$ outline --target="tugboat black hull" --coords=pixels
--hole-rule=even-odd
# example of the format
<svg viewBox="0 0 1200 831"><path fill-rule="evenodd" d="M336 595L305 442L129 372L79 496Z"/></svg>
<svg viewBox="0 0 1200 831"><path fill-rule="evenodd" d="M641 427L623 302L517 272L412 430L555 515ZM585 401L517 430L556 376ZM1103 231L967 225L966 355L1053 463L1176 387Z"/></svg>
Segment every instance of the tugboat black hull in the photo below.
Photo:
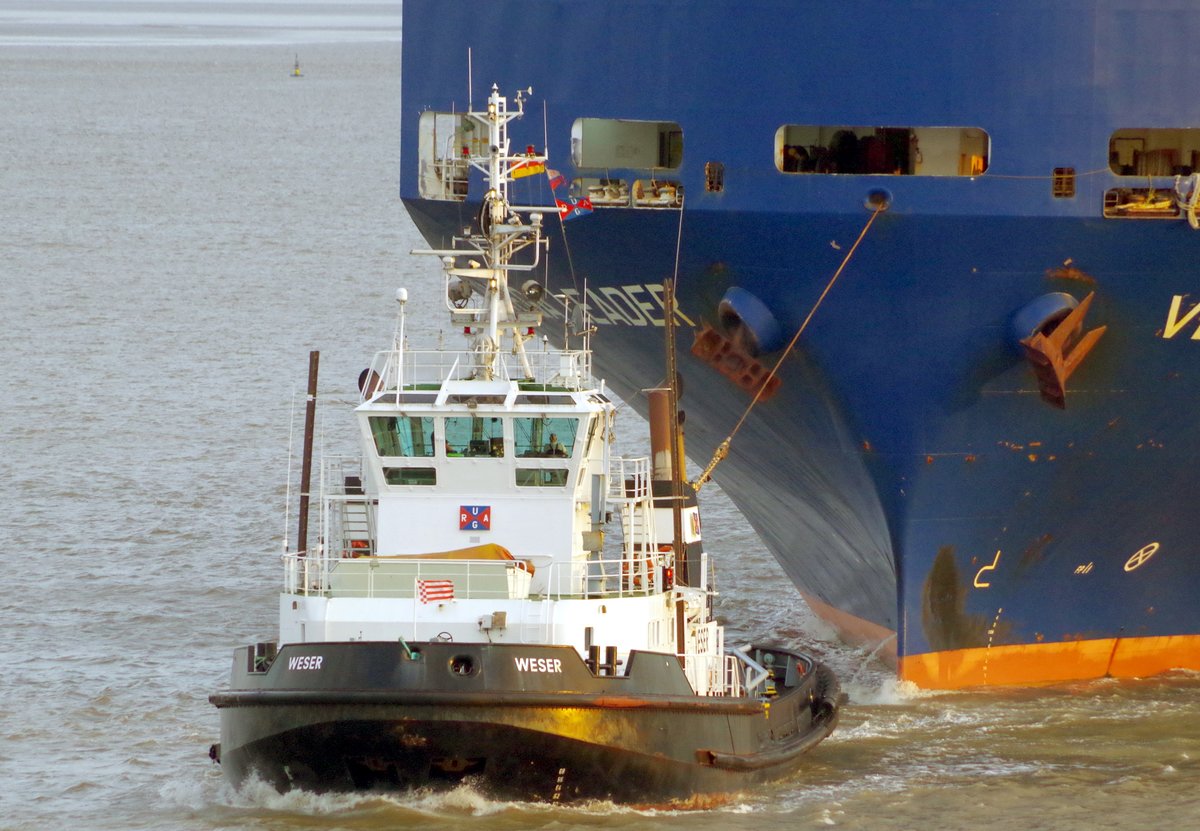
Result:
<svg viewBox="0 0 1200 831"><path fill-rule="evenodd" d="M465 782L496 798L557 802L599 799L638 804L713 804L760 782L786 777L798 767L804 754L836 726L838 687L832 675L803 656L775 649L769 697L695 696L674 656L634 652L625 675L595 675L571 648L508 645L416 644L409 649L390 643L336 643L285 647L266 672L247 673L253 654L241 649L235 659L235 689L210 697L221 710L220 764L235 784L254 774L282 790L326 791L443 789ZM332 670L339 666L358 668L339 681ZM329 668L330 672L296 669L303 665Z"/></svg>

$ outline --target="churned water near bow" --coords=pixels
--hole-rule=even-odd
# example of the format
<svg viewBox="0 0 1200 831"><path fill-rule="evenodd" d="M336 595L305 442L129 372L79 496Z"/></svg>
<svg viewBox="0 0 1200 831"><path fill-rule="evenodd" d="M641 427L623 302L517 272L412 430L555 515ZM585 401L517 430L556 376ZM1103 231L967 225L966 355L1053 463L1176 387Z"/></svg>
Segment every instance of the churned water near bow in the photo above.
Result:
<svg viewBox="0 0 1200 831"><path fill-rule="evenodd" d="M226 683L233 647L274 637L284 519L291 409L304 383L309 348L322 350L322 392L350 391L360 369L391 332L395 287L410 288L413 338L438 331L436 264L406 256L419 243L398 199L400 16L396 2L0 0L0 488L5 571L0 598L0 829L537 829L606 828L1089 829L1098 825L1184 830L1200 826L1200 679L1193 675L986 693L924 693L903 688L866 656L831 642L717 488L704 491L706 541L719 566L720 610L737 634L804 646L823 655L851 693L839 731L811 754L802 774L711 812L642 811L605 805L566 809L489 801L467 788L446 796L317 796L228 787L205 755L219 728L206 696ZM327 409L328 439L340 442L343 423ZM298 56L304 77L289 77Z"/></svg>

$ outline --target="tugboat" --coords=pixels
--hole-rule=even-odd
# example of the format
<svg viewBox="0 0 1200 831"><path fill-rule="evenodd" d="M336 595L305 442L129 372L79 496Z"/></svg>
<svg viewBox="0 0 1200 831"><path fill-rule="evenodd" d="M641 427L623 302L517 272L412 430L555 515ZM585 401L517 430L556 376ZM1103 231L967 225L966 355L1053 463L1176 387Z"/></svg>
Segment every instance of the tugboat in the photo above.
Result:
<svg viewBox="0 0 1200 831"><path fill-rule="evenodd" d="M448 316L469 338L468 349L409 350L404 333L407 293L401 288L394 340L361 375L355 414L363 453L355 458L325 456L320 462L318 541L307 545L308 500L317 356L311 362L297 550L285 554L279 640L236 649L229 690L209 696L220 712L221 740L209 751L235 785L254 775L282 790L326 791L440 789L467 783L488 796L553 803L593 799L644 805L710 805L797 770L804 754L832 732L839 718L840 690L833 673L805 654L761 643L727 648L723 626L714 618L713 566L703 548L696 494L683 480L674 390L652 390L651 457L618 457L611 453L616 406L591 374L590 329L585 319L562 351L524 348L536 335L545 287L531 277L549 250L541 210L509 203L512 175L545 168L545 154L509 154L508 124L524 112L524 93L510 101L493 88L485 111L468 113L487 145L461 159L487 176L489 195L477 224L447 249L420 252L441 258Z"/></svg>

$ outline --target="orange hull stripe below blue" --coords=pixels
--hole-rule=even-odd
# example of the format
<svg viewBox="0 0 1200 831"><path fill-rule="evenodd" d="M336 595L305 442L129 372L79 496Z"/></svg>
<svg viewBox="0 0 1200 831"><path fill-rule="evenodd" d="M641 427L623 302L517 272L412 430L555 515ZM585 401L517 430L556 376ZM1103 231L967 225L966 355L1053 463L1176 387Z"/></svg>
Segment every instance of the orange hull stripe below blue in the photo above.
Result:
<svg viewBox="0 0 1200 831"><path fill-rule="evenodd" d="M1200 635L1087 640L985 647L936 652L905 656L899 659L898 673L900 678L923 688L944 689L1004 685L1026 685L1110 677L1145 677L1176 669L1200 670Z"/></svg>

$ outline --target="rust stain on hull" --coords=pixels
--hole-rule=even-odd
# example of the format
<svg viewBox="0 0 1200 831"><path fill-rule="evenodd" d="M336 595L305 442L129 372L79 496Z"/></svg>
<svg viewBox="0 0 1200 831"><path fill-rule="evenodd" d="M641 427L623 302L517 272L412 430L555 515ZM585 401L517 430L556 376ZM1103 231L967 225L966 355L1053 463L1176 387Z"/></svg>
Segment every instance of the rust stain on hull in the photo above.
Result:
<svg viewBox="0 0 1200 831"><path fill-rule="evenodd" d="M759 400L764 401L772 397L779 389L781 382L778 376L770 374L770 370L729 339L705 323L697 333L690 351L740 387L752 394L763 388Z"/></svg>

